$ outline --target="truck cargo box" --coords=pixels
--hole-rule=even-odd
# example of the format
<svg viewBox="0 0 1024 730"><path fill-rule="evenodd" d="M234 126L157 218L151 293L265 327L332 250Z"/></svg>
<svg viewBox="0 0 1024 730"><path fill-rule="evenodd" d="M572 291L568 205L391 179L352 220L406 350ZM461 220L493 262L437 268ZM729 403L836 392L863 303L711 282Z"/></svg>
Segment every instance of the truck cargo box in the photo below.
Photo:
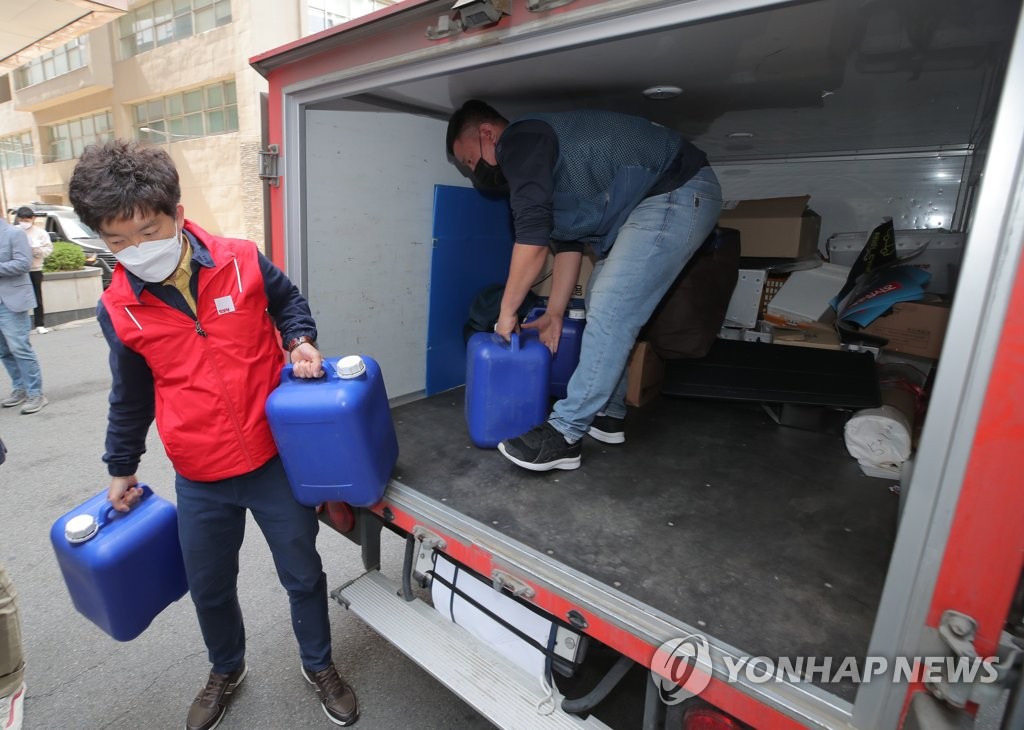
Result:
<svg viewBox="0 0 1024 730"><path fill-rule="evenodd" d="M646 668L665 642L698 633L709 640L708 685L700 697L752 727L945 728L922 718L968 723L964 688L952 689L956 710L937 699L950 688L893 682L840 683L731 681L728 661L763 656L917 656L952 653L949 610L972 618L974 650L994 656L1024 561L1019 449L1005 448L1007 434L1023 434L1019 401L1019 338L1024 292L1018 273L1024 226L1021 212L1024 62L1019 3L994 1L916 5L834 0L775 2L768 0L527 2L477 8L491 25L468 28L450 2L407 0L379 13L252 59L270 84L267 144L277 145L277 172L269 175L273 256L310 297L324 351L341 352L355 346L380 361L391 396L401 396L396 419L403 456L382 503L363 516L405 535L426 552L438 549ZM495 454L474 449L459 424L467 304L482 287L503 282L514 242L507 202L477 194L445 155L447 116L470 97L488 100L509 118L535 111L601 108L638 114L676 129L705 150L729 201L803 197L821 221L812 249L824 253L831 235L871 230L889 216L899 230L949 229L965 241L952 307L901 520L887 482L862 476L837 435L782 428L757 404L658 399L631 412L625 452L588 441L579 472L525 477ZM491 705L480 707L497 725L516 726Z"/></svg>

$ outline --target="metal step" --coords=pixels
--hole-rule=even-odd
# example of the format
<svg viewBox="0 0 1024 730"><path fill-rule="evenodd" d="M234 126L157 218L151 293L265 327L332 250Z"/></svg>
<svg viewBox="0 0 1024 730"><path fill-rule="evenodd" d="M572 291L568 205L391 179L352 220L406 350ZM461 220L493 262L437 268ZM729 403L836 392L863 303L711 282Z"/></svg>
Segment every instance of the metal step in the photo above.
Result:
<svg viewBox="0 0 1024 730"><path fill-rule="evenodd" d="M608 727L592 717L585 720L560 709L561 696L555 691L554 699L545 701L547 696L536 679L489 647L481 643L463 628L446 620L424 601L405 602L397 585L377 571L371 571L331 594L339 601L428 672L498 727L514 730L538 730L544 728L600 729ZM539 706L546 710L554 708L549 714L542 714Z"/></svg>

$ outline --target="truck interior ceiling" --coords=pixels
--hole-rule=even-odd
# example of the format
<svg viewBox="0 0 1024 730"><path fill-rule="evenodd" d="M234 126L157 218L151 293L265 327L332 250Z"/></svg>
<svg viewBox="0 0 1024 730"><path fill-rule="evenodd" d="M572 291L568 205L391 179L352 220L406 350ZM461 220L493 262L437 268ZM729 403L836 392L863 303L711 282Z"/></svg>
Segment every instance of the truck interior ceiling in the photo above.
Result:
<svg viewBox="0 0 1024 730"><path fill-rule="evenodd" d="M891 480L865 476L844 446L841 427L808 430L777 425L758 402L663 397L629 414L629 450L619 452L588 441L582 469L524 476L494 453L473 449L466 436L461 391L430 387L430 338L446 296L471 295L502 276L475 276L472 261L441 280L431 259L438 256L435 186L470 186L444 155L445 124L452 111L469 98L482 98L510 118L529 112L595 108L640 115L677 130L706 152L729 200L810 195L809 206L821 216L820 253L834 233L870 231L889 216L897 229L968 230L1021 3L1007 0L815 0L617 35L541 52L510 52L499 61L471 47L456 68L410 67L405 78L375 86L372 77L342 81L301 105L304 176L338 183L304 190L301 277L320 322L325 310L347 313L324 323L320 343L362 347L382 364L391 397L409 396L394 412L401 450L394 479L586 575L658 616L683 618L722 643L752 655L864 656L872 632L902 511ZM481 254L471 221L451 235ZM451 307L450 327L461 336L466 311ZM851 683L828 690L852 703L858 687ZM345 294L348 290L377 290L377 298ZM355 181L330 171L359 168Z"/></svg>

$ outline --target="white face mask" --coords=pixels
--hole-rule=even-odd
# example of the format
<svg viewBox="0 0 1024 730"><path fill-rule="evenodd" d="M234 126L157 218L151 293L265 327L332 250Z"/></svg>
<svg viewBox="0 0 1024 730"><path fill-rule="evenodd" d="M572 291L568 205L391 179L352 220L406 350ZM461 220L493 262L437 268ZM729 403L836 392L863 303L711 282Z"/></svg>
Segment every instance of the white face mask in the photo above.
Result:
<svg viewBox="0 0 1024 730"><path fill-rule="evenodd" d="M175 228L175 235L166 239L144 242L138 245L129 246L115 253L115 257L118 261L139 278L146 282L157 283L164 281L176 268L181 256L181 242L177 228Z"/></svg>
<svg viewBox="0 0 1024 730"><path fill-rule="evenodd" d="M33 228L33 222L29 221L23 221L18 223L18 226L22 229L27 231Z"/></svg>

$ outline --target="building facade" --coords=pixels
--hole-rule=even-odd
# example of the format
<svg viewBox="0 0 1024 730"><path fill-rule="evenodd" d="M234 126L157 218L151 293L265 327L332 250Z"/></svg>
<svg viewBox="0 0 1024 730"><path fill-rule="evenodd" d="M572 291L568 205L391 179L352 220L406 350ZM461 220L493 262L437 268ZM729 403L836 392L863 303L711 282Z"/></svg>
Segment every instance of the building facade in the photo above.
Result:
<svg viewBox="0 0 1024 730"><path fill-rule="evenodd" d="M217 234L247 238L264 245L263 183L258 174L262 134L262 99L267 82L248 65L251 56L391 4L390 0L141 0L129 3L127 13L40 56L0 78L0 199L4 210L33 202L68 205L67 182L84 147L116 138L130 138L166 147L179 169L185 215Z"/></svg>

